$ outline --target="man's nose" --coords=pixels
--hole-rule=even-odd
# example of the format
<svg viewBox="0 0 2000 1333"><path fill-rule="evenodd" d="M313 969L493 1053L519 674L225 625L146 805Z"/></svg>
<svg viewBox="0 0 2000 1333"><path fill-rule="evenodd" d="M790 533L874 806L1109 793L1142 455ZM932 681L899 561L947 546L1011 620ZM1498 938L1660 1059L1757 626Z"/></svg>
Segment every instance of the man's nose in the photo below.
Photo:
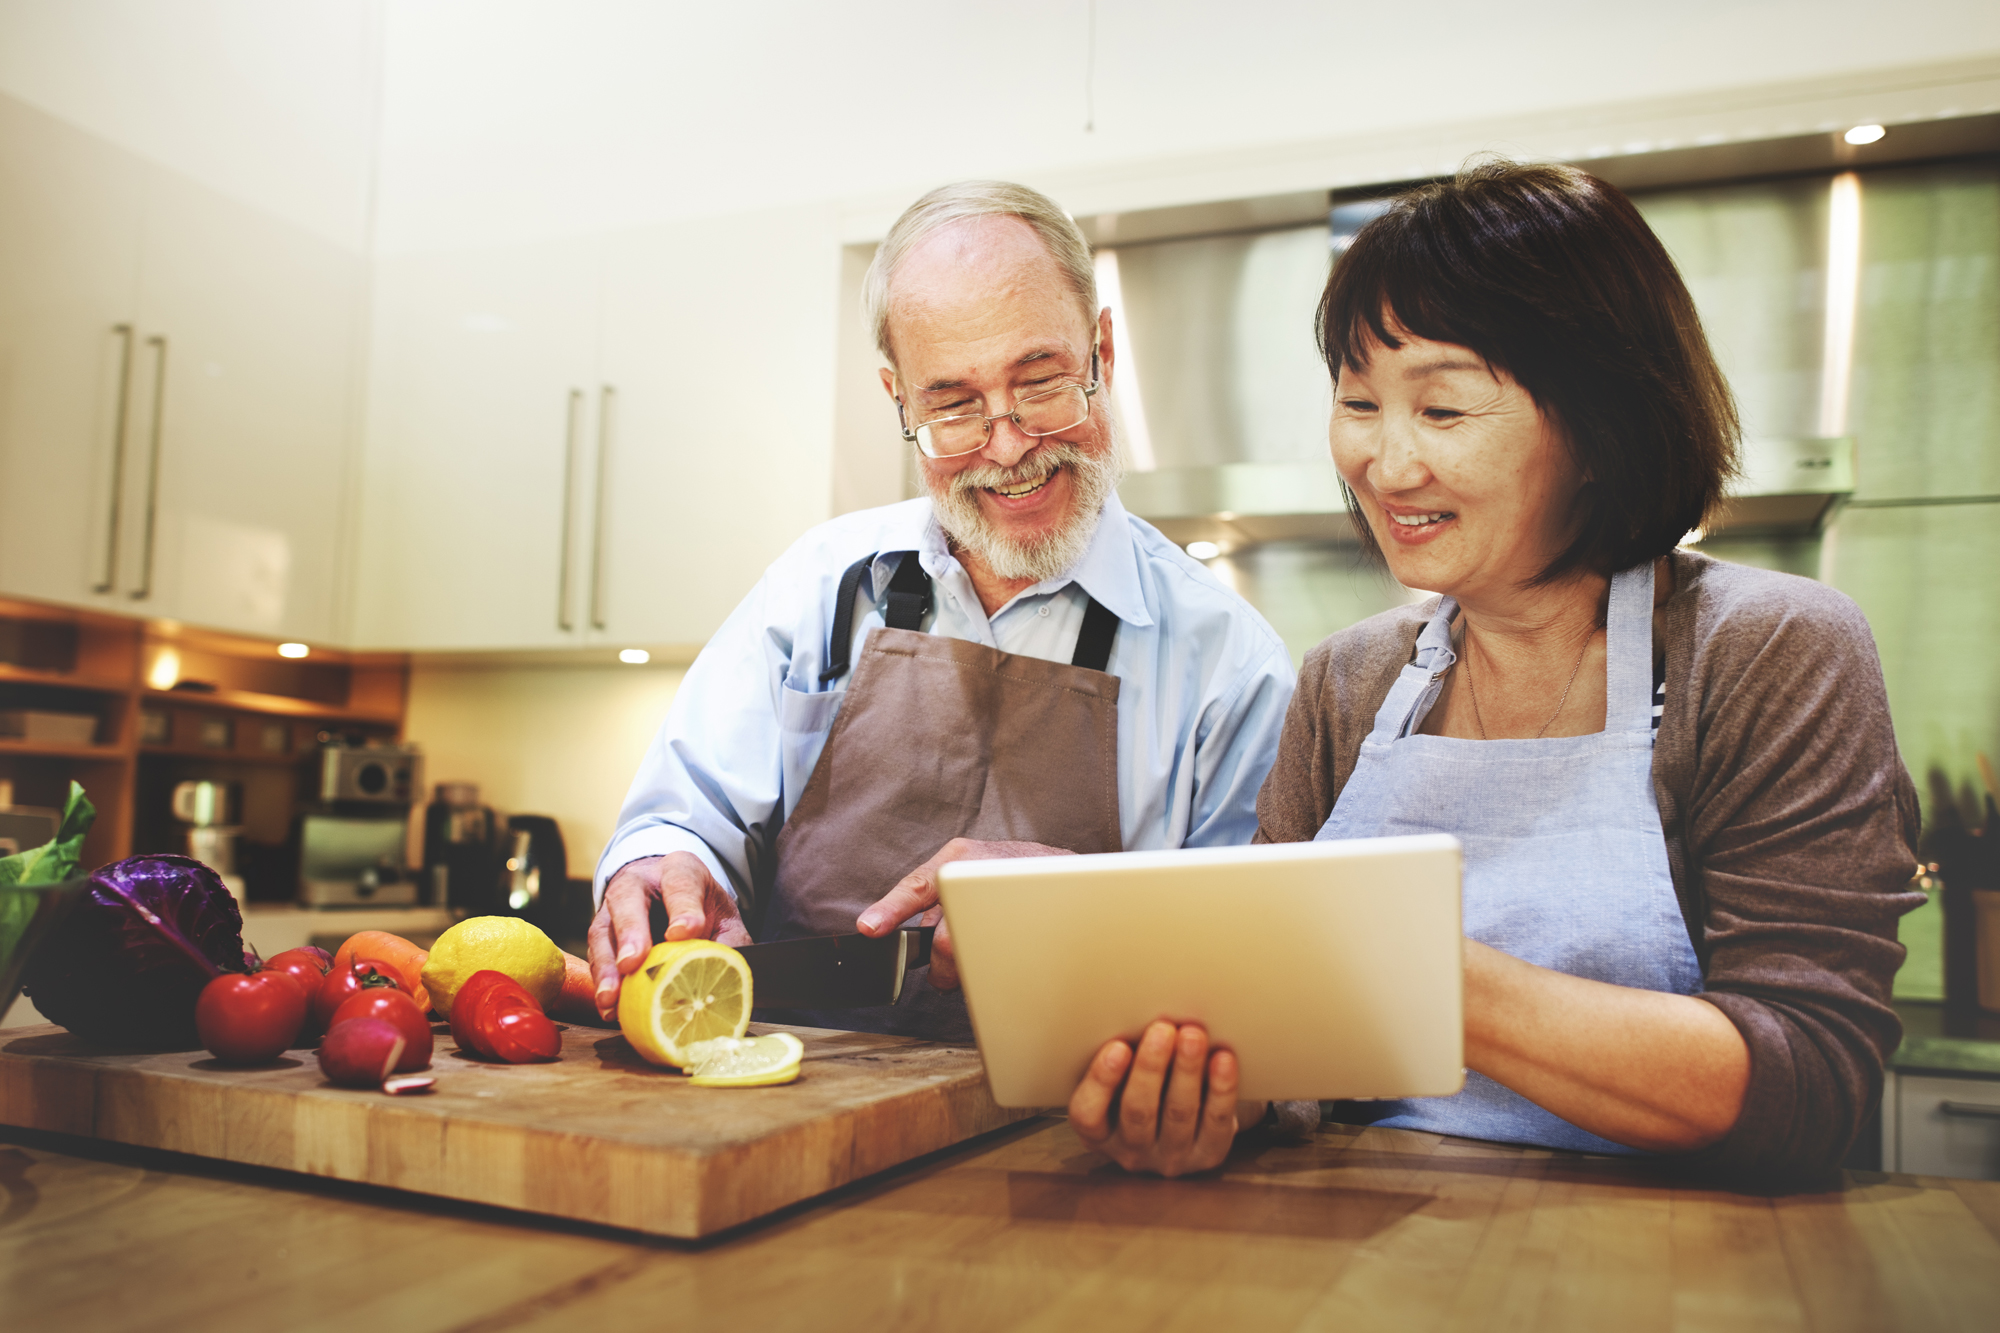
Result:
<svg viewBox="0 0 2000 1333"><path fill-rule="evenodd" d="M1037 438L1026 434L1009 415L991 422L988 441L980 452L983 457L994 465L1005 468L1014 466L1040 442Z"/></svg>

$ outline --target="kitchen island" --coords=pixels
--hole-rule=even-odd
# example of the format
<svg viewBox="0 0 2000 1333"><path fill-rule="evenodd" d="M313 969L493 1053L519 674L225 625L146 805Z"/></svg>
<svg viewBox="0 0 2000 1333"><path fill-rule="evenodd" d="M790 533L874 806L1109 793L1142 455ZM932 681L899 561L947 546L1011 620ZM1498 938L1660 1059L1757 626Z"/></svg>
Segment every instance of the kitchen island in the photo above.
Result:
<svg viewBox="0 0 2000 1333"><path fill-rule="evenodd" d="M1678 1184L1641 1164L1372 1128L1329 1126L1303 1145L1244 1139L1221 1172L1174 1182L1128 1176L1083 1149L1062 1119L1021 1122L701 1242L676 1241L295 1174L39 1132L0 1129L0 1304L8 1329L366 1329L425 1330L1038 1328L1363 1329L1992 1329L2000 1326L2000 1184L1848 1172L1824 1192L1770 1197Z"/></svg>

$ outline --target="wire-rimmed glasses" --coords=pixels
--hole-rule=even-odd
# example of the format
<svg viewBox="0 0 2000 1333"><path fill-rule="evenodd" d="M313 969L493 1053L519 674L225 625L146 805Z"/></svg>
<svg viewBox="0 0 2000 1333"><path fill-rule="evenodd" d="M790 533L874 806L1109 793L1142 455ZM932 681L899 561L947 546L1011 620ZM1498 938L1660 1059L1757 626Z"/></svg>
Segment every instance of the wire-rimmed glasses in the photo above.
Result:
<svg viewBox="0 0 2000 1333"><path fill-rule="evenodd" d="M990 439L993 422L1010 418L1025 435L1037 438L1061 433L1081 425L1089 416L1090 400L1101 387L1098 344L1094 341L1091 356L1091 379L1088 385L1067 384L1018 399L1010 411L989 416L978 413L952 415L909 426L899 400L898 414L904 440L915 444L926 457L940 459L975 452L985 447Z"/></svg>

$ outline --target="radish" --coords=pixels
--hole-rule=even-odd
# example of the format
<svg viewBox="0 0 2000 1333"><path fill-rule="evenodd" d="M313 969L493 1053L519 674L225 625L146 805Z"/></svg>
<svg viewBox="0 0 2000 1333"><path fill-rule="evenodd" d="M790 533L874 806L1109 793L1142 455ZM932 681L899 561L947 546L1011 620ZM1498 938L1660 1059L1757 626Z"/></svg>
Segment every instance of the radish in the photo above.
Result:
<svg viewBox="0 0 2000 1333"><path fill-rule="evenodd" d="M379 1087L395 1067L405 1048L405 1038L392 1024L376 1018L355 1018L336 1024L328 1033L318 1053L319 1066L330 1082L347 1087Z"/></svg>

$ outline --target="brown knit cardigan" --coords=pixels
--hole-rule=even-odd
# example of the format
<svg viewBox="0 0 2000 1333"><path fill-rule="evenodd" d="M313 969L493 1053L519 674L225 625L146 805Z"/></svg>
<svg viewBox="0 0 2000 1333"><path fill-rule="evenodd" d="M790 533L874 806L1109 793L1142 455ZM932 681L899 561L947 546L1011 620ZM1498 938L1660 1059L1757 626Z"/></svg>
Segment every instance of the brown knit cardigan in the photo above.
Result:
<svg viewBox="0 0 2000 1333"><path fill-rule="evenodd" d="M1874 641L1862 613L1846 596L1813 581L1676 551L1672 557L1673 593L1654 613L1655 652L1665 651L1665 707L1655 741L1652 776L1675 887L1704 974L1703 998L1729 1016L1749 1047L1752 1072L1740 1120L1722 1141L1684 1160L1732 1178L1779 1181L1811 1177L1837 1164L1872 1113L1902 1028L1890 1004L1891 981L1904 955L1895 923L1924 898L1910 889L1919 822L1916 791L1898 754ZM1259 842L1309 841L1323 824L1356 762L1362 740L1437 601L1372 616L1319 644L1305 659L1274 767L1259 796Z"/></svg>

